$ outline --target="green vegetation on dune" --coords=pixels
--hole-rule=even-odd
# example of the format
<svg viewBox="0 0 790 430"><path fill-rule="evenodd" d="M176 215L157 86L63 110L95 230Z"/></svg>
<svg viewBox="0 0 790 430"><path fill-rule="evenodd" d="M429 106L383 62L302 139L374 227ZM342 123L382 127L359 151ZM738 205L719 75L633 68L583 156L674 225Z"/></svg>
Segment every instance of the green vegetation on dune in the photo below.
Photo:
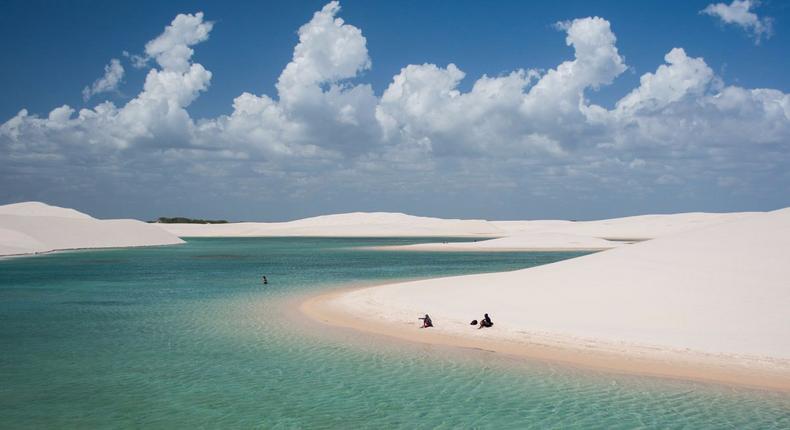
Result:
<svg viewBox="0 0 790 430"><path fill-rule="evenodd" d="M194 219L183 217L160 217L155 221L149 221L152 223L178 223L201 224L222 224L229 222L226 220L214 220Z"/></svg>

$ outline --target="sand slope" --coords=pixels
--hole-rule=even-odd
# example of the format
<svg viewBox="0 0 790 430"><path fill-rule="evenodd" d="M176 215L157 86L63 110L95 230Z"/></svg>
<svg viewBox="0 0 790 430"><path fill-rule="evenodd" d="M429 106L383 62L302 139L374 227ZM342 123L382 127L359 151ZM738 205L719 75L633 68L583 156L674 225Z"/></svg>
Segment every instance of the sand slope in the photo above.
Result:
<svg viewBox="0 0 790 430"><path fill-rule="evenodd" d="M529 233L543 231L547 231L616 240L645 240L700 228L751 216L759 212L740 212L738 213L689 213L645 215L590 221L571 221L551 220L529 221L492 221L493 224L511 235L523 232Z"/></svg>
<svg viewBox="0 0 790 430"><path fill-rule="evenodd" d="M50 205L40 202L23 202L21 203L10 204L0 206L0 215L38 216L66 218L81 219L96 219L88 215L70 208L64 208Z"/></svg>
<svg viewBox="0 0 790 430"><path fill-rule="evenodd" d="M346 293L333 300L332 305L367 318L399 324L414 323L417 315L429 312L437 323L437 330L473 336L481 335L514 339L536 333L571 338L717 353L790 359L790 265L787 260L790 250L790 212L790 208L772 212L746 215L704 227L549 265L511 272L454 277L389 285ZM496 325L494 330L470 330L469 320L480 317L484 311L490 313Z"/></svg>
<svg viewBox="0 0 790 430"><path fill-rule="evenodd" d="M56 207L36 202L26 202L17 204L0 206L0 256L27 254L45 252L56 250L162 245L184 243L181 239L155 226L135 220L99 220L74 210Z"/></svg>

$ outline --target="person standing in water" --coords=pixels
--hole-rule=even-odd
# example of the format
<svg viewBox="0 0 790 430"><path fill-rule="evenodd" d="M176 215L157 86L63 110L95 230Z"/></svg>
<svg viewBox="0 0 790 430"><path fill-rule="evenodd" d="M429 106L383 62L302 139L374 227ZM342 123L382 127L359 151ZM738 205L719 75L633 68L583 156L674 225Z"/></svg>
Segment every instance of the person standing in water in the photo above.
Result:
<svg viewBox="0 0 790 430"><path fill-rule="evenodd" d="M268 284L268 281L266 276L264 276L266 275L262 276L262 281L264 285Z"/></svg>

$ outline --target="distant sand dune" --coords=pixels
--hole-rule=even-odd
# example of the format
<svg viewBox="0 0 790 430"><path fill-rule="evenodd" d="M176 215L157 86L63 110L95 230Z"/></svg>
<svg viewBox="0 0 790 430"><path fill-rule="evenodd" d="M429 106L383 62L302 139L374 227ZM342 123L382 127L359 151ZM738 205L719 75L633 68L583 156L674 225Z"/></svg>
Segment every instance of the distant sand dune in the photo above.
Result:
<svg viewBox="0 0 790 430"><path fill-rule="evenodd" d="M468 242L448 242L376 247L376 249L387 250L418 251L523 251L529 250L538 251L604 250L624 245L627 242L617 242L599 238L573 234L549 232L535 232L533 233L520 233L512 236Z"/></svg>
<svg viewBox="0 0 790 430"><path fill-rule="evenodd" d="M176 244L183 243L181 239L155 226L135 220L99 220L74 210L52 206L37 202L27 202L0 206L0 256L17 255L72 249L126 247Z"/></svg>
<svg viewBox="0 0 790 430"><path fill-rule="evenodd" d="M54 206L39 202L25 202L5 205L0 206L0 215L36 216L81 219L95 219L93 217L70 208L65 208Z"/></svg>
<svg viewBox="0 0 790 430"><path fill-rule="evenodd" d="M749 216L754 213L694 213L638 216L596 221L577 222L558 220L514 221L500 221L445 219L413 216L400 213L359 213L352 213L321 216L286 222L250 222L219 224L156 224L162 228L180 237L267 237L300 236L331 237L450 237L497 238L543 234L544 237L534 236L526 248L533 249L537 238L539 248L604 249L618 245L594 240L644 240ZM497 244L522 248L517 239L507 241L493 242L479 246L483 249L503 248ZM583 247L579 241L588 241Z"/></svg>

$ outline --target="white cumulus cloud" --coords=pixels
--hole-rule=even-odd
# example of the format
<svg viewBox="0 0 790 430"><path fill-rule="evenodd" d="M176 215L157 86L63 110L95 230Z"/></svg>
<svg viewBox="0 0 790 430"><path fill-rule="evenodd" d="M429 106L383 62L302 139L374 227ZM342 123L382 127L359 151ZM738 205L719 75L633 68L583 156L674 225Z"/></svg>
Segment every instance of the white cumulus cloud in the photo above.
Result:
<svg viewBox="0 0 790 430"><path fill-rule="evenodd" d="M715 76L712 70L702 58L690 58L682 48L675 48L665 55L666 64L659 66L655 73L647 73L641 76L639 86L617 102L617 111L624 115L631 115L638 111L657 111L688 96L694 97L703 94L713 80Z"/></svg>
<svg viewBox="0 0 790 430"><path fill-rule="evenodd" d="M89 86L85 87L82 92L84 101L88 101L93 96L100 93L116 91L124 76L124 69L119 60L117 59L111 59L110 63L104 67L105 72L103 76L95 81Z"/></svg>
<svg viewBox="0 0 790 430"><path fill-rule="evenodd" d="M191 56L195 53L191 46L207 40L214 24L203 20L204 14L200 12L194 14L180 14L166 27L164 32L156 38L148 42L145 47L146 55L156 60L163 70L182 73L189 69Z"/></svg>
<svg viewBox="0 0 790 430"><path fill-rule="evenodd" d="M209 39L213 26L201 13L179 15L145 46L145 55L157 64L148 70L141 92L121 107L109 101L79 112L65 104L40 117L23 109L0 126L0 181L38 192L55 192L79 195L115 186L141 193L170 190L172 199L186 195L219 204L229 199L275 201L345 198L355 195L389 201L414 201L463 206L463 197L473 193L481 205L498 205L510 200L552 202L552 196L565 196L568 201L609 201L664 193L665 199L688 198L691 203L711 194L708 189L737 189L774 190L790 182L790 95L775 89L741 87L725 83L698 54L674 47L611 109L590 102L588 93L611 84L627 69L610 22L598 16L557 23L574 55L547 69L525 68L472 78L470 90L462 90L462 82L469 78L459 64L406 64L378 97L363 75L373 66L362 31L338 17L341 7L334 0L318 11L299 30L291 61L285 64L272 95L244 92L233 100L231 114L195 121L186 108L209 87L213 74L193 59L195 46ZM723 187L733 181L721 178L737 178L739 187Z"/></svg>
<svg viewBox="0 0 790 430"><path fill-rule="evenodd" d="M285 67L277 81L278 100L264 94L259 96L245 92L234 100L232 114L202 123L200 140L219 142L246 147L251 151L270 156L339 157L346 152L362 152L379 141L379 131L374 115L377 100L370 85L354 85L346 81L355 77L372 66L361 30L336 17L340 9L339 2L333 1L314 14L311 20L299 29L299 41L294 49L293 58Z"/></svg>
<svg viewBox="0 0 790 430"><path fill-rule="evenodd" d="M751 10L760 3L754 0L733 0L731 4L719 3L711 4L699 12L719 18L723 23L736 25L742 28L753 36L756 44L759 44L762 38L771 38L773 31L773 20L769 17L761 18Z"/></svg>

